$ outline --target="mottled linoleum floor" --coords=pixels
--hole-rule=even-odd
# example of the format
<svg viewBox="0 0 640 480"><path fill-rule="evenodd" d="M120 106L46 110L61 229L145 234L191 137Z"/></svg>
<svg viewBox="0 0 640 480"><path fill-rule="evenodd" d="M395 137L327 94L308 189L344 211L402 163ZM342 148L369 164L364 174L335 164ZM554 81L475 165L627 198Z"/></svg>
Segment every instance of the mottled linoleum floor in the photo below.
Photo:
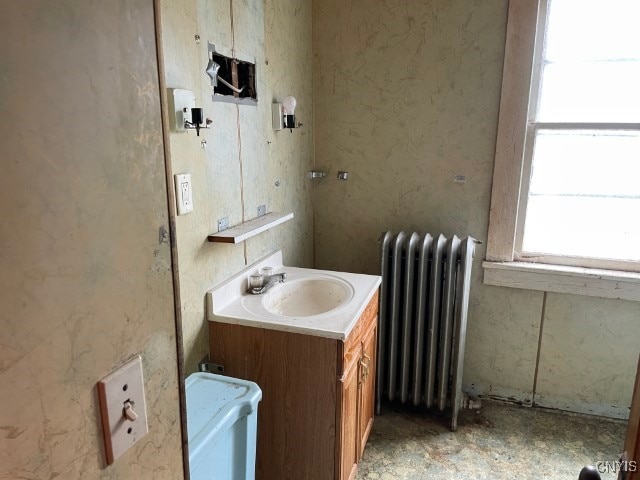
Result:
<svg viewBox="0 0 640 480"><path fill-rule="evenodd" d="M626 427L623 421L610 421L600 418L565 414L484 401L480 412L464 411L459 418L459 427L456 433L450 432L447 418L428 413L413 413L387 408L377 417L358 472L357 480L447 480L451 479L532 480L576 480L580 470L584 465L617 460L622 449ZM616 474L604 474L602 479L613 480Z"/></svg>

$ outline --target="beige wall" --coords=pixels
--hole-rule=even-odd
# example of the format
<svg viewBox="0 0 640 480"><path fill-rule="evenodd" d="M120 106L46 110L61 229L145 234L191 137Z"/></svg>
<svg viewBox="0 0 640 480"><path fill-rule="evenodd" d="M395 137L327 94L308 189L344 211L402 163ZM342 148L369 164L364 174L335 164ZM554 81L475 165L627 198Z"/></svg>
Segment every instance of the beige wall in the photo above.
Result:
<svg viewBox="0 0 640 480"><path fill-rule="evenodd" d="M153 4L151 0L91 1L66 0L33 2L2 1L0 36L3 57L0 66L0 157L3 169L0 179L0 457L0 478L43 479L181 479L182 465L170 249L166 235L168 220L154 33ZM113 465L105 466L96 382L138 352L143 358L149 434Z"/></svg>
<svg viewBox="0 0 640 480"><path fill-rule="evenodd" d="M313 12L314 46L314 98L316 166L331 173L318 184L315 214L316 267L370 273L376 272L379 264L377 239L381 231L401 229L467 235L486 241L506 26L507 0L472 2L462 0L345 2L337 0L315 0ZM547 294L535 402L545 406L620 416L627 415L638 352L640 303ZM531 404L543 306L544 293L482 285L481 262L486 252L484 246L477 250L468 329L465 380L467 390ZM334 179L338 169L351 172L350 180L342 183ZM465 175L466 183L454 183L455 175Z"/></svg>
<svg viewBox="0 0 640 480"><path fill-rule="evenodd" d="M209 352L205 302L205 292L273 250L282 249L286 265L311 266L313 243L312 185L305 175L311 169L313 157L312 114L311 3L304 0L268 0L264 3L248 0L190 0L180 2L162 0L161 6L166 87L184 88L195 92L198 104L213 121L212 128L196 137L195 132L170 134L172 173L192 173L195 212L176 218L183 337L187 373L196 370L198 361ZM208 40L219 48L257 59L258 107L212 102L209 78L205 73ZM266 204L268 211L295 212L293 220L238 245L211 244L206 241L207 235L217 231L217 219L229 217L231 225L255 218L260 204ZM304 127L291 133L287 131L274 132L271 122L271 102L290 94L298 99L297 115ZM201 138L207 139L207 148L203 150L200 145ZM202 37L199 45L193 40L196 32ZM230 9L233 8L233 31Z"/></svg>

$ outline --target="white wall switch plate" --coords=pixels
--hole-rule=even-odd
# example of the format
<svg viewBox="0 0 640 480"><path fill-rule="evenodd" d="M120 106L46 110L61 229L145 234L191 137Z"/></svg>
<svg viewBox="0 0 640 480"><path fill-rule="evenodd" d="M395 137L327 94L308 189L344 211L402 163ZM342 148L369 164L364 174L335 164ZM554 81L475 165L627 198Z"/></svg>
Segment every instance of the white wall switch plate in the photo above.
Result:
<svg viewBox="0 0 640 480"><path fill-rule="evenodd" d="M98 382L98 390L106 448L107 463L111 464L144 436L148 431L141 356L137 355L121 367Z"/></svg>
<svg viewBox="0 0 640 480"><path fill-rule="evenodd" d="M174 132L184 132L188 131L184 127L185 120L191 121L191 108L195 108L196 104L196 99L194 93L188 90L175 88L169 88L167 97L169 105L169 110L170 130Z"/></svg>
<svg viewBox="0 0 640 480"><path fill-rule="evenodd" d="M176 174L174 177L177 208L177 215L184 215L193 211L193 196L192 189L191 174Z"/></svg>

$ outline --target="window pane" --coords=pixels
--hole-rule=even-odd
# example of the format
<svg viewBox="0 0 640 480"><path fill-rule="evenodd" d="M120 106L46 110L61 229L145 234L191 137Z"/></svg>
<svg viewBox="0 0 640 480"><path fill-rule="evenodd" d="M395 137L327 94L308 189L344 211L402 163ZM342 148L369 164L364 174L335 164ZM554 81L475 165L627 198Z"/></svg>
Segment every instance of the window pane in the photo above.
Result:
<svg viewBox="0 0 640 480"><path fill-rule="evenodd" d="M640 59L640 29L637 22L640 17L640 1L635 0L571 0L549 0L549 8L544 57L548 61L557 62L568 61L572 62L611 59Z"/></svg>
<svg viewBox="0 0 640 480"><path fill-rule="evenodd" d="M538 130L534 146L533 166L529 191L531 195L553 195L632 196L640 196L640 131L571 131Z"/></svg>
<svg viewBox="0 0 640 480"><path fill-rule="evenodd" d="M538 106L537 120L544 122L615 122L640 123L640 62L599 62L576 64L547 64L543 66L539 105Z"/></svg>
<svg viewBox="0 0 640 480"><path fill-rule="evenodd" d="M632 260L640 260L640 132L564 131L540 130L536 136L523 242L523 252Z"/></svg>

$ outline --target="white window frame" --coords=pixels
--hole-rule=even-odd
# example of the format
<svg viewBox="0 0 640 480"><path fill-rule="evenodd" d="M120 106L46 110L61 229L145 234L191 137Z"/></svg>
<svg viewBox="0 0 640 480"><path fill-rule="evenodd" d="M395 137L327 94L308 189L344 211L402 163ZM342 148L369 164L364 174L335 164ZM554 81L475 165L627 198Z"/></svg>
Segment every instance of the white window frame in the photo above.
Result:
<svg viewBox="0 0 640 480"><path fill-rule="evenodd" d="M507 29L502 91L496 148L485 270L485 283L495 285L636 300L640 299L640 262L551 255L525 255L521 254L535 134L536 129L595 129L640 130L640 124L618 123L535 123L535 108L529 108L537 100L547 11L547 0L510 0ZM597 286L593 284L594 279L598 279Z"/></svg>

